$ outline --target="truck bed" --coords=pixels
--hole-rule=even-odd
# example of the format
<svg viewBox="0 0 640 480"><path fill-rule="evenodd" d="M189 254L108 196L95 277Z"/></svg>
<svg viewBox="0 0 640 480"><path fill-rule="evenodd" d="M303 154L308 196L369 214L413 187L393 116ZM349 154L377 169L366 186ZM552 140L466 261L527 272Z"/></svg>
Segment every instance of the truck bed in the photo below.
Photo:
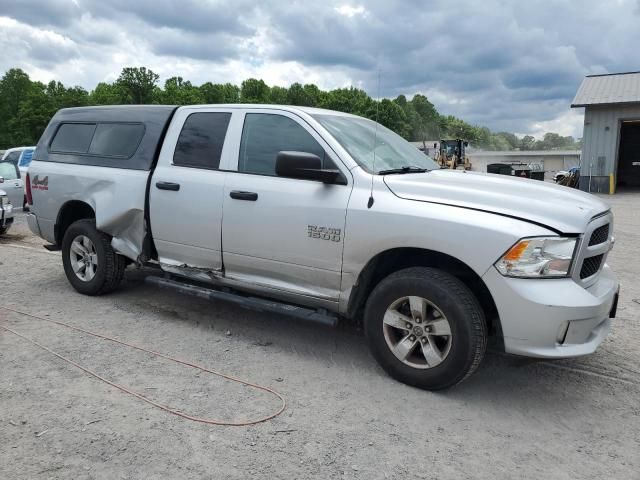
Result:
<svg viewBox="0 0 640 480"><path fill-rule="evenodd" d="M64 220L65 204L82 199L95 213L97 228L113 236L112 244L115 249L132 260L139 260L148 230L146 206L150 178L163 142L166 130L177 107L173 106L111 106L62 109L51 120L40 140L29 169L29 179L32 189L33 203L38 212L37 227L43 237L53 244L61 243L56 229Z"/></svg>

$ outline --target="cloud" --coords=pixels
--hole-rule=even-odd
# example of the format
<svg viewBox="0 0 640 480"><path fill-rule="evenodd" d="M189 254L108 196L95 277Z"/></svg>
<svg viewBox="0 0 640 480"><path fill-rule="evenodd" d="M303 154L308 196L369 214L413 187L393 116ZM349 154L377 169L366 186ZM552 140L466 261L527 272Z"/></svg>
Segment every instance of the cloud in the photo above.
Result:
<svg viewBox="0 0 640 480"><path fill-rule="evenodd" d="M374 97L378 95L377 80L380 74L380 95L392 98L399 94L425 93L440 111L493 129L530 133L552 128L562 133L581 137L580 113L568 108L584 74L635 70L640 4L637 0L594 1L546 0L538 2L517 2L461 0L453 9L448 0L389 2L385 0L328 0L324 2L281 1L165 0L0 0L0 70L19 66L39 80L57 79L91 89L97 82L116 78L123 66L144 65L161 74L161 81L176 74L197 84L207 81L237 83L251 75L264 78L268 83L282 85L313 82L326 89L352 85L366 89Z"/></svg>
<svg viewBox="0 0 640 480"><path fill-rule="evenodd" d="M346 4L338 6L334 7L334 10L340 14L350 18L356 15L362 15L366 12L365 8L361 5L353 6Z"/></svg>

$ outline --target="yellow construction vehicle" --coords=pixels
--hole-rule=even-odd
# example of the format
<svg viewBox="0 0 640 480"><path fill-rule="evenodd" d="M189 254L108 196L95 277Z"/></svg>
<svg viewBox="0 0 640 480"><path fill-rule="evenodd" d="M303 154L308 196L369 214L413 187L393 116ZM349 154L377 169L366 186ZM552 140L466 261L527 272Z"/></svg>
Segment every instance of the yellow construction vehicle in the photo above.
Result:
<svg viewBox="0 0 640 480"><path fill-rule="evenodd" d="M466 147L468 147L468 142L458 139L453 140L440 140L439 150L438 150L436 159L441 168L458 169L470 170L472 165L465 151Z"/></svg>

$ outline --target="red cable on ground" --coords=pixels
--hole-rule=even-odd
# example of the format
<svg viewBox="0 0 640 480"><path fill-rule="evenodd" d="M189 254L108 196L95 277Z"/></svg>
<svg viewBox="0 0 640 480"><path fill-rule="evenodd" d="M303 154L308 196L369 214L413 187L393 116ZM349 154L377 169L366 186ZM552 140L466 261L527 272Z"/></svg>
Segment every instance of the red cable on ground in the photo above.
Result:
<svg viewBox="0 0 640 480"><path fill-rule="evenodd" d="M5 310L68 328L72 330L116 343L134 349L148 353L158 357L212 374L228 380L270 393L278 398L281 402L280 408L273 414L254 420L247 420L234 422L222 420L202 418L186 414L167 406L161 404L125 386L116 383L105 378L93 371L35 341L7 327L0 325L1 328L31 343L109 385L167 412L192 421L213 425L236 426L246 426L261 423L272 419L281 414L286 407L286 400L280 393L268 387L252 383L199 365L150 350L110 337L96 333L58 321L49 319L3 306L0 307Z"/></svg>

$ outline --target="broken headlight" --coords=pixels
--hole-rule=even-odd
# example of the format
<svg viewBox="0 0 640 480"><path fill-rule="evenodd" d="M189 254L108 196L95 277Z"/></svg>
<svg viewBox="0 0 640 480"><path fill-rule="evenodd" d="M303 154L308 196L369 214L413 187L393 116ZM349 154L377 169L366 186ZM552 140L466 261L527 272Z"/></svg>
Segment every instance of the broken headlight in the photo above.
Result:
<svg viewBox="0 0 640 480"><path fill-rule="evenodd" d="M556 278L569 276L577 242L577 238L549 237L523 238L509 249L506 253L495 265L501 274L505 276L523 278Z"/></svg>

